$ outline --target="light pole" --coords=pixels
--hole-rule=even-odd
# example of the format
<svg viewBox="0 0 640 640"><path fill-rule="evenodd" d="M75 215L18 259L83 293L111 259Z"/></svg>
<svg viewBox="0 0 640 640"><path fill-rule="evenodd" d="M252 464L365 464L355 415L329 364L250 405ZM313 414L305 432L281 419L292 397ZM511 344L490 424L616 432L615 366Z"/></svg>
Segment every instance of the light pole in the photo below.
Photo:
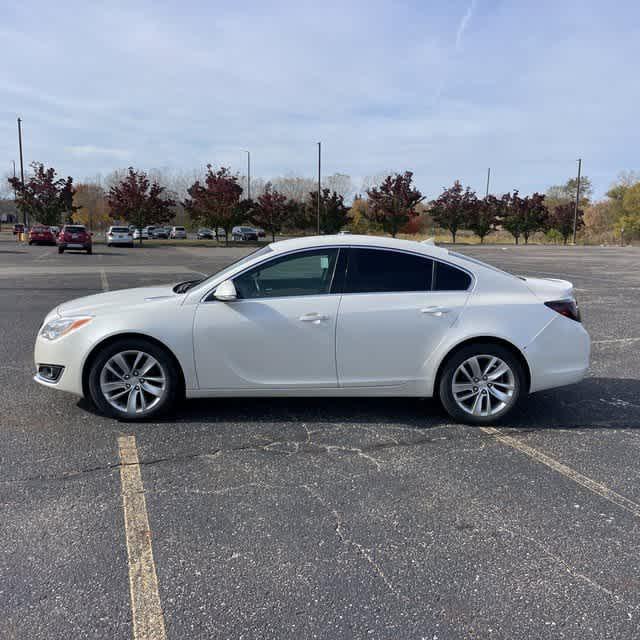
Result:
<svg viewBox="0 0 640 640"><path fill-rule="evenodd" d="M491 168L489 167L487 171L486 191L486 193L485 197L487 197L489 194L489 188L490 178Z"/></svg>
<svg viewBox="0 0 640 640"><path fill-rule="evenodd" d="M578 164L577 185L575 206L574 211L573 234L573 244L576 245L577 223L578 212L580 193L581 169L582 160L580 158L577 160Z"/></svg>
<svg viewBox="0 0 640 640"><path fill-rule="evenodd" d="M320 217L321 195L321 142L318 142L318 176L317 199L317 235L320 235Z"/></svg>
<svg viewBox="0 0 640 640"><path fill-rule="evenodd" d="M250 151L244 150L247 155L247 199L251 201L251 170Z"/></svg>
<svg viewBox="0 0 640 640"><path fill-rule="evenodd" d="M24 191L24 173L23 156L22 137L21 122L22 122L20 117L17 118L18 132L19 150L20 160L21 186ZM26 209L23 209L23 221L25 228L28 226L27 216Z"/></svg>

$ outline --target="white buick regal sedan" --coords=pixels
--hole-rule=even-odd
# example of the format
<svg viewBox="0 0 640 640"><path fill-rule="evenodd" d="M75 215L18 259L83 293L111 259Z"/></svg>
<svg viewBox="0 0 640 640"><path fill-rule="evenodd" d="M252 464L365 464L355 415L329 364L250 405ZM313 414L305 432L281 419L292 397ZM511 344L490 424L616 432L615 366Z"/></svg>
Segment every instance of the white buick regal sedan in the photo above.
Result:
<svg viewBox="0 0 640 640"><path fill-rule="evenodd" d="M431 244L369 236L337 235L286 240L265 246L204 280L102 293L64 303L48 313L35 342L36 381L42 385L90 398L102 413L124 420L147 419L169 409L178 397L283 396L437 396L454 420L475 424L488 424L503 418L525 394L581 381L589 365L590 339L581 322L571 282L514 276L473 259Z"/></svg>

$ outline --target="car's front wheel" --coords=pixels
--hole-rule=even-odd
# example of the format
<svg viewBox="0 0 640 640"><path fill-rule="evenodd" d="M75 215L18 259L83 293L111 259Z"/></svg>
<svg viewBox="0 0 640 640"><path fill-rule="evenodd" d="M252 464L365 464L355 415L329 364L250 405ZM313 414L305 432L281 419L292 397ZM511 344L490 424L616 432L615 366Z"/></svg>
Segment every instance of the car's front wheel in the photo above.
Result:
<svg viewBox="0 0 640 640"><path fill-rule="evenodd" d="M148 340L127 338L113 342L100 351L93 361L89 372L88 385L92 400L101 412L109 416L123 420L132 421L151 418L169 410L174 403L177 396L179 384L179 375L173 359L165 349Z"/></svg>
<svg viewBox="0 0 640 640"><path fill-rule="evenodd" d="M439 397L445 409L457 421L477 425L491 424L502 419L514 408L525 391L526 379L525 373L519 359L507 348L493 343L478 343L465 346L448 359L440 376Z"/></svg>

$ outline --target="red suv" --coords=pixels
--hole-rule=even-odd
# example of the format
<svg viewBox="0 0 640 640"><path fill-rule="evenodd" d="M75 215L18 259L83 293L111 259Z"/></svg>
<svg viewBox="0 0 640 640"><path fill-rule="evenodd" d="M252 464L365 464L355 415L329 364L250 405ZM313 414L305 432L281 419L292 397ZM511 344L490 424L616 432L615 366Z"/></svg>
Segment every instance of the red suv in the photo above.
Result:
<svg viewBox="0 0 640 640"><path fill-rule="evenodd" d="M41 225L35 225L30 229L28 237L28 245L37 244L41 244L56 245L56 239L54 234L49 227Z"/></svg>
<svg viewBox="0 0 640 640"><path fill-rule="evenodd" d="M67 249L72 249L85 250L88 254L92 254L92 234L87 231L84 225L64 225L57 238L58 253L62 254Z"/></svg>

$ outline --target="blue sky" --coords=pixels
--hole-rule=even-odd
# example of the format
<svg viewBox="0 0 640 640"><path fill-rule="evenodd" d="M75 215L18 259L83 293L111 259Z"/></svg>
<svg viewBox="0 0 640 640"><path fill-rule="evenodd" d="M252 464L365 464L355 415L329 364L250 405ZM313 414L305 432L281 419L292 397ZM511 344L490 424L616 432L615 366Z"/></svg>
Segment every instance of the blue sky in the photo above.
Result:
<svg viewBox="0 0 640 640"><path fill-rule="evenodd" d="M24 2L0 5L0 176L17 160L16 116L24 120L25 161L39 160L79 179L125 166L193 170L209 162L244 168L243 148L252 151L252 173L266 178L289 173L311 176L315 170L316 141L323 141L323 171L348 173L356 179L388 170L412 170L422 191L431 198L456 178L483 192L487 166L492 168L492 191L540 191L573 175L580 156L599 196L623 169L640 169L639 106L640 2L485 0L307 2L303 0L272 2L167 1L163 2Z"/></svg>

